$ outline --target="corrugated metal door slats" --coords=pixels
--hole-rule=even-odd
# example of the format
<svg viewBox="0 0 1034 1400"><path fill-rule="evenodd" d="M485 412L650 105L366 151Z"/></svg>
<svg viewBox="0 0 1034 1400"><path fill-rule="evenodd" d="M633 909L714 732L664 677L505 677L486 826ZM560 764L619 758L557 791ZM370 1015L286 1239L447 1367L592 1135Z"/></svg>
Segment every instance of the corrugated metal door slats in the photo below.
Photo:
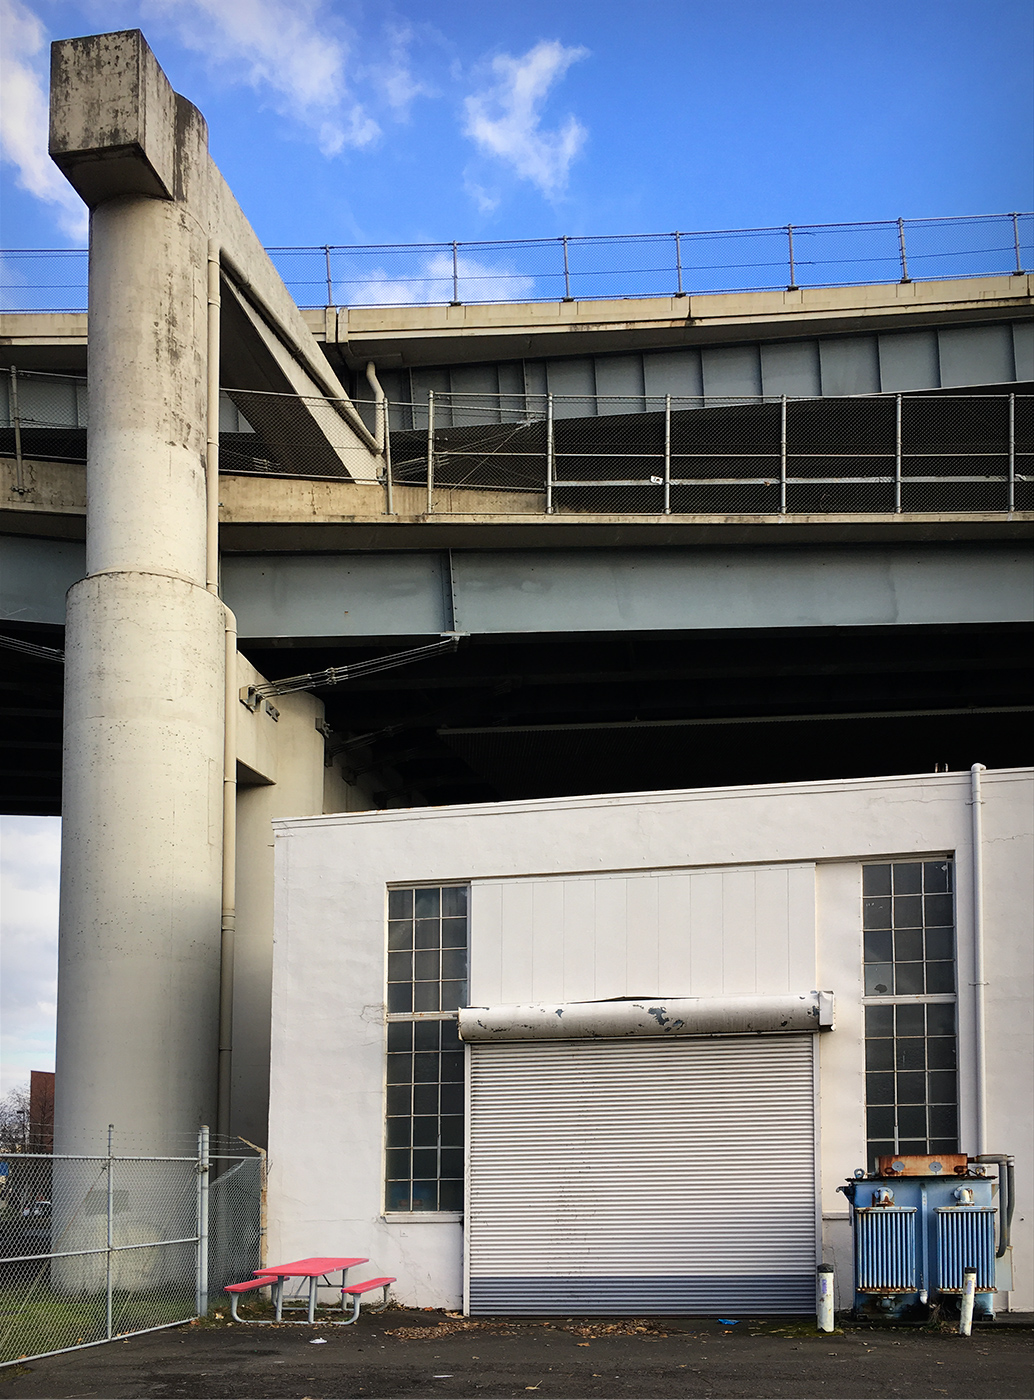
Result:
<svg viewBox="0 0 1034 1400"><path fill-rule="evenodd" d="M800 1312L813 1306L816 1226L814 1152L813 1036L703 1040L478 1044L471 1047L470 1159L467 1231L469 1305L472 1312L696 1312L724 1308ZM778 1202L772 1198L773 1179L785 1183Z"/></svg>

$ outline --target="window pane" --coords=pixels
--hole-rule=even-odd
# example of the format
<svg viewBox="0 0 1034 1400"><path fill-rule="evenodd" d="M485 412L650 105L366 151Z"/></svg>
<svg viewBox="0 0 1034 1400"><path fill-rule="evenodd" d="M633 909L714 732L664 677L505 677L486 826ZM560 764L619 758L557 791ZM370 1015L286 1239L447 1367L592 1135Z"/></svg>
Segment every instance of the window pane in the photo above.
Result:
<svg viewBox="0 0 1034 1400"><path fill-rule="evenodd" d="M465 949L467 945L467 924L465 919L457 918L442 919L442 943L444 947Z"/></svg>
<svg viewBox="0 0 1034 1400"><path fill-rule="evenodd" d="M447 887L442 890L441 914L443 918L454 916L466 917L468 891L466 885L457 887Z"/></svg>
<svg viewBox="0 0 1034 1400"><path fill-rule="evenodd" d="M438 1153L436 1148L418 1148L413 1151L412 1156L414 1177L430 1178L438 1175Z"/></svg>
<svg viewBox="0 0 1034 1400"><path fill-rule="evenodd" d="M439 1072L440 1056L434 1052L416 1052L413 1057L413 1067L414 1083L437 1083L439 1079Z"/></svg>
<svg viewBox="0 0 1034 1400"><path fill-rule="evenodd" d="M893 1073L879 1072L866 1074L866 1100L868 1104L873 1105L893 1104L895 1099L895 1077Z"/></svg>
<svg viewBox="0 0 1034 1400"><path fill-rule="evenodd" d="M939 994L952 992L955 988L955 971L953 962L944 961L926 963L926 991L930 994Z"/></svg>
<svg viewBox="0 0 1034 1400"><path fill-rule="evenodd" d="M441 1112L453 1114L464 1112L464 1087L463 1083L450 1082L441 1084L440 1096Z"/></svg>
<svg viewBox="0 0 1034 1400"><path fill-rule="evenodd" d="M910 1106L899 1106L897 1110L899 1138L925 1138L927 1134L926 1106L912 1105Z"/></svg>
<svg viewBox="0 0 1034 1400"><path fill-rule="evenodd" d="M447 949L441 954L442 972L443 978L452 979L466 979L466 949Z"/></svg>
<svg viewBox="0 0 1034 1400"><path fill-rule="evenodd" d="M412 1091L409 1084L388 1084L386 1091L386 1106L388 1115L409 1115L412 1110Z"/></svg>
<svg viewBox="0 0 1034 1400"><path fill-rule="evenodd" d="M413 913L413 892L409 889L401 889L399 890L390 890L388 894L388 920L411 918Z"/></svg>
<svg viewBox="0 0 1034 1400"><path fill-rule="evenodd" d="M889 963L869 964L865 968L865 995L888 995L893 993L893 965Z"/></svg>
<svg viewBox="0 0 1034 1400"><path fill-rule="evenodd" d="M899 1005L895 1007L896 1035L901 1036L924 1036L926 1027L925 1022L924 1006L920 1003L910 1005Z"/></svg>
<svg viewBox="0 0 1034 1400"><path fill-rule="evenodd" d="M927 894L924 901L925 913L925 921L928 926L951 926L954 922L953 898L951 894Z"/></svg>
<svg viewBox="0 0 1034 1400"><path fill-rule="evenodd" d="M437 1114L439 1110L439 1086L436 1079L434 1082L418 1083L413 1086L412 1095L412 1112L419 1115Z"/></svg>
<svg viewBox="0 0 1034 1400"><path fill-rule="evenodd" d="M453 1018L439 1023L441 1030L441 1045L443 1050L462 1050L462 1043L459 1038L457 1021Z"/></svg>
<svg viewBox="0 0 1034 1400"><path fill-rule="evenodd" d="M956 1044L955 1037L946 1037L930 1038L926 1043L927 1049L928 1062L930 1069L956 1069Z"/></svg>
<svg viewBox="0 0 1034 1400"><path fill-rule="evenodd" d="M933 1137L956 1139L958 1130L957 1119L957 1108L953 1105L932 1105L929 1110L930 1133Z"/></svg>
<svg viewBox="0 0 1034 1400"><path fill-rule="evenodd" d="M867 1040L865 1047L865 1061L867 1070L880 1071L894 1070L894 1044L892 1040L878 1039L880 1040Z"/></svg>
<svg viewBox="0 0 1034 1400"><path fill-rule="evenodd" d="M898 1073L897 1078L897 1103L902 1104L926 1104L927 1098L926 1073L913 1071Z"/></svg>
<svg viewBox="0 0 1034 1400"><path fill-rule="evenodd" d="M418 1021L413 1027L413 1043L416 1050L437 1050L440 1044L441 1028L441 1023L437 1021Z"/></svg>
<svg viewBox="0 0 1034 1400"><path fill-rule="evenodd" d="M868 1170L875 1171L878 1157L894 1155L895 1145L893 1140L887 1141L871 1140L868 1145Z"/></svg>
<svg viewBox="0 0 1034 1400"><path fill-rule="evenodd" d="M889 897L866 898L863 902L863 928L868 929L882 929L891 927L891 907L892 903Z"/></svg>
<svg viewBox="0 0 1034 1400"><path fill-rule="evenodd" d="M925 1136L915 1139L899 1138L898 1151L901 1154L911 1154L924 1155L927 1153L929 1145L928 1141Z"/></svg>
<svg viewBox="0 0 1034 1400"><path fill-rule="evenodd" d="M436 1147L438 1142L438 1127L439 1119L435 1116L416 1116L412 1121L412 1135L414 1147Z"/></svg>
<svg viewBox="0 0 1034 1400"><path fill-rule="evenodd" d="M922 885L922 865L918 863L906 862L897 862L892 865L894 896L916 894L920 893Z"/></svg>
<svg viewBox="0 0 1034 1400"><path fill-rule="evenodd" d="M462 1178L464 1170L464 1154L462 1149L452 1148L443 1148L441 1152L441 1173L443 1177Z"/></svg>
<svg viewBox="0 0 1034 1400"><path fill-rule="evenodd" d="M864 896L877 895L889 895L891 891L891 868L889 864L863 866L863 892Z"/></svg>
<svg viewBox="0 0 1034 1400"><path fill-rule="evenodd" d="M440 945L440 925L438 920L426 919L416 919L415 924L415 948L420 949L437 949Z"/></svg>
<svg viewBox="0 0 1034 1400"><path fill-rule="evenodd" d="M893 917L895 928L918 928L922 926L923 918L923 902L921 897L917 895L896 896L894 900Z"/></svg>
<svg viewBox="0 0 1034 1400"><path fill-rule="evenodd" d="M899 962L913 962L920 961L924 958L923 930L918 929L898 930L894 932L894 961Z"/></svg>
<svg viewBox="0 0 1034 1400"><path fill-rule="evenodd" d="M925 1068L925 1056L926 1042L921 1039L900 1039L895 1042L896 1065L899 1070L920 1070Z"/></svg>
<svg viewBox="0 0 1034 1400"><path fill-rule="evenodd" d="M440 1209L458 1211L463 1209L463 1180L443 1180L440 1184Z"/></svg>
<svg viewBox="0 0 1034 1400"><path fill-rule="evenodd" d="M412 1064L412 1057L408 1054L388 1054L387 1059L387 1084L407 1084L411 1082Z"/></svg>
<svg viewBox="0 0 1034 1400"><path fill-rule="evenodd" d="M407 950L412 948L413 942L413 925L411 921L389 923L388 938L388 950Z"/></svg>
<svg viewBox="0 0 1034 1400"><path fill-rule="evenodd" d="M440 914L441 892L438 888L424 888L414 890L415 908L416 919L433 918L437 919Z"/></svg>
<svg viewBox="0 0 1034 1400"><path fill-rule="evenodd" d="M928 892L935 892L951 890L950 876L951 868L950 863L943 861L936 861L924 863L924 889Z"/></svg>
<svg viewBox="0 0 1034 1400"><path fill-rule="evenodd" d="M416 981L438 981L440 977L440 954L436 949L432 951L420 951L415 953L413 957L413 976Z"/></svg>
<svg viewBox="0 0 1034 1400"><path fill-rule="evenodd" d="M443 1082L453 1082L462 1083L464 1079L464 1054L460 1052L442 1053L441 1060L441 1077Z"/></svg>
<svg viewBox="0 0 1034 1400"><path fill-rule="evenodd" d="M386 1167L388 1180L408 1180L411 1175L411 1152L406 1149L390 1149L386 1154Z"/></svg>
<svg viewBox="0 0 1034 1400"><path fill-rule="evenodd" d="M412 1023L402 1022L393 1022L388 1024L387 1033L387 1047L389 1051L406 1051L411 1049L413 1044L413 1028Z"/></svg>
<svg viewBox="0 0 1034 1400"><path fill-rule="evenodd" d="M433 1211L437 1209L438 1184L436 1180L414 1180L412 1187L412 1211Z"/></svg>
<svg viewBox="0 0 1034 1400"><path fill-rule="evenodd" d="M893 1107L868 1107L866 1115L867 1133L870 1138L892 1136L895 1130L895 1111Z"/></svg>
<svg viewBox="0 0 1034 1400"><path fill-rule="evenodd" d="M463 1143L463 1116L443 1116L440 1121L441 1146L461 1147Z"/></svg>
<svg viewBox="0 0 1034 1400"><path fill-rule="evenodd" d="M410 1208L410 1182L406 1181L389 1181L386 1190L386 1210L391 1211L409 1212Z"/></svg>
<svg viewBox="0 0 1034 1400"><path fill-rule="evenodd" d="M893 1036L894 1031L894 1006L867 1006L865 1010L865 1033L867 1037Z"/></svg>
<svg viewBox="0 0 1034 1400"><path fill-rule="evenodd" d="M387 1123L387 1148L409 1148L411 1140L411 1120L407 1118L388 1118Z"/></svg>
<svg viewBox="0 0 1034 1400"><path fill-rule="evenodd" d="M418 1012L425 1011L440 1011L440 988L438 982L418 982L413 985L413 1010Z"/></svg>
<svg viewBox="0 0 1034 1400"><path fill-rule="evenodd" d="M928 960L952 960L954 955L954 932L952 928L927 929L925 936L925 955Z"/></svg>
<svg viewBox="0 0 1034 1400"><path fill-rule="evenodd" d="M932 1036L949 1035L955 1035L955 1005L950 1003L942 1004L927 1004L927 1033Z"/></svg>
<svg viewBox="0 0 1034 1400"><path fill-rule="evenodd" d="M864 959L865 963L890 962L893 957L893 937L890 929L877 931L865 931L863 940L864 952Z"/></svg>
<svg viewBox="0 0 1034 1400"><path fill-rule="evenodd" d="M388 982L402 982L411 980L413 968L413 955L408 952L388 952Z"/></svg>
<svg viewBox="0 0 1034 1400"><path fill-rule="evenodd" d="M387 1008L389 1013L404 1013L411 1012L413 1008L412 1001L412 986L407 983L393 983L388 986Z"/></svg>
<svg viewBox="0 0 1034 1400"><path fill-rule="evenodd" d="M444 981L441 985L441 1007L443 1011L457 1009L466 1002L466 985L464 981Z"/></svg>
<svg viewBox="0 0 1034 1400"><path fill-rule="evenodd" d="M895 964L895 990L898 995L913 995L922 994L924 990L923 962L900 962Z"/></svg>
<svg viewBox="0 0 1034 1400"><path fill-rule="evenodd" d="M940 1070L929 1072L928 1078L929 1084L929 1103L934 1104L956 1104L956 1077L954 1071Z"/></svg>

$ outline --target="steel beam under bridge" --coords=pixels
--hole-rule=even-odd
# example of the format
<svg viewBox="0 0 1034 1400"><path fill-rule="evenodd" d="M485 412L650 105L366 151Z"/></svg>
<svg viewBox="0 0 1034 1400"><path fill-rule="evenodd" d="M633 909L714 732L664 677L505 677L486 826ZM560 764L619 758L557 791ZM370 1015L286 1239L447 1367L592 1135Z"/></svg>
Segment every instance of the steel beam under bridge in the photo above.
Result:
<svg viewBox="0 0 1034 1400"><path fill-rule="evenodd" d="M223 556L222 592L237 617L242 640L317 644L370 638L423 636L453 630L475 634L644 631L1019 622L1034 614L1034 555L1019 546L922 545L801 548L757 547L738 549L583 549ZM65 589L81 574L80 545L10 538L5 541L3 616L27 622L63 623Z"/></svg>

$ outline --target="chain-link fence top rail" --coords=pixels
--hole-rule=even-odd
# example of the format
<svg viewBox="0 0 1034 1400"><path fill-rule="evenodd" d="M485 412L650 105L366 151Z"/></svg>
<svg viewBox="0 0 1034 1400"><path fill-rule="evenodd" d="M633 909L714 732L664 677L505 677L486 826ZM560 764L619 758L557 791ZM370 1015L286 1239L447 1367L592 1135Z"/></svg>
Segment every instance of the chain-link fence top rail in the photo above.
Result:
<svg viewBox="0 0 1034 1400"><path fill-rule="evenodd" d="M1027 394L892 394L828 397L638 395L624 398L591 395L427 393L417 402L387 403L390 470L366 485L365 513L382 514L465 513L758 514L1014 512L1034 509L1034 396ZM222 393L219 466L224 474L347 480L354 430L329 400L231 389ZM8 383L0 376L0 454L32 460L85 461L86 396L84 380L22 373L16 418ZM381 409L366 399L355 404L373 432Z"/></svg>
<svg viewBox="0 0 1034 1400"><path fill-rule="evenodd" d="M299 306L393 306L609 299L952 279L1021 272L1034 266L1034 213L1006 214L747 229L401 245L327 245L319 247L270 247L267 251ZM12 250L0 253L0 308L11 311L82 311L87 305L87 255L85 250Z"/></svg>
<svg viewBox="0 0 1034 1400"><path fill-rule="evenodd" d="M120 1153L91 1156L12 1154L0 1158L0 1367L22 1359L77 1348L190 1320L229 1282L245 1278L261 1265L261 1207L263 1162L259 1156L136 1156Z"/></svg>

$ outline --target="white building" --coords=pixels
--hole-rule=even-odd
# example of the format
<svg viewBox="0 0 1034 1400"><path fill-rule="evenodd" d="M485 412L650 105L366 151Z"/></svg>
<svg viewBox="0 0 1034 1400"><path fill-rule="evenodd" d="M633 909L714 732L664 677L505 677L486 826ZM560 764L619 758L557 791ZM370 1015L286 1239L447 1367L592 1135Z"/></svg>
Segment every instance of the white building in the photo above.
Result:
<svg viewBox="0 0 1034 1400"><path fill-rule="evenodd" d="M488 1312L803 1312L812 1306L816 1262L836 1264L840 1305L851 1305L851 1245L846 1201L836 1188L879 1152L1007 1152L1018 1156L1012 1292L998 1296L998 1308L1032 1308L1031 862L1032 770L1009 770L642 793L320 816L274 823L277 849L270 1134L270 1257L364 1253L378 1273L397 1275L400 1301Z"/></svg>

